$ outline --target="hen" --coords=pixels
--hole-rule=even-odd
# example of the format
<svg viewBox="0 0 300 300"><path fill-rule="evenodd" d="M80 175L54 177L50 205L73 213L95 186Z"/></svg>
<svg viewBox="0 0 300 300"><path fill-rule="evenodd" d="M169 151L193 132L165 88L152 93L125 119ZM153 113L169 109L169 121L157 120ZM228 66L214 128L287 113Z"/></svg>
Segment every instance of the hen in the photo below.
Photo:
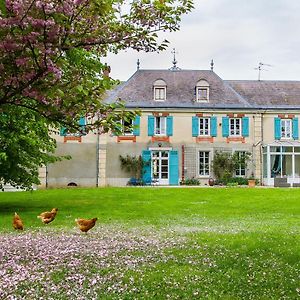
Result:
<svg viewBox="0 0 300 300"><path fill-rule="evenodd" d="M75 219L75 221L78 225L80 230L83 232L87 233L90 229L94 227L97 220L97 218L92 218L94 219Z"/></svg>
<svg viewBox="0 0 300 300"><path fill-rule="evenodd" d="M15 214L13 218L13 223L12 223L15 230L23 230L24 228L23 222L18 214L15 211Z"/></svg>
<svg viewBox="0 0 300 300"><path fill-rule="evenodd" d="M44 212L40 214L40 215L36 217L39 218L40 218L43 223L46 224L50 223L51 222L55 219L58 209L59 208L54 208L49 212Z"/></svg>

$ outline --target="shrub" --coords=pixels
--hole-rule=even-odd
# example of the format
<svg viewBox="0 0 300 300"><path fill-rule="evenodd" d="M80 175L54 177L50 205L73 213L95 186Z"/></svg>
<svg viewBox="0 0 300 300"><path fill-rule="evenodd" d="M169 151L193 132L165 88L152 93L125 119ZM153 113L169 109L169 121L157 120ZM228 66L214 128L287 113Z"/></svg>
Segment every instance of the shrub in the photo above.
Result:
<svg viewBox="0 0 300 300"><path fill-rule="evenodd" d="M200 185L200 181L198 179L194 178L188 178L186 179L182 181L181 180L181 185Z"/></svg>

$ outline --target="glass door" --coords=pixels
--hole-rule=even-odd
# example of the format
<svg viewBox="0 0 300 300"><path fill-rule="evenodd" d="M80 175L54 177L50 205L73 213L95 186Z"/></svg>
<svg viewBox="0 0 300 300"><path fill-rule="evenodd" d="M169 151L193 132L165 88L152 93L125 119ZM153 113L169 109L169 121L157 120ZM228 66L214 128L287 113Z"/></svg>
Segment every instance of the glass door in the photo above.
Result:
<svg viewBox="0 0 300 300"><path fill-rule="evenodd" d="M159 151L161 150L155 151L157 150L153 151L152 152L152 178L155 183L162 185L168 185L169 183L169 152L164 150Z"/></svg>

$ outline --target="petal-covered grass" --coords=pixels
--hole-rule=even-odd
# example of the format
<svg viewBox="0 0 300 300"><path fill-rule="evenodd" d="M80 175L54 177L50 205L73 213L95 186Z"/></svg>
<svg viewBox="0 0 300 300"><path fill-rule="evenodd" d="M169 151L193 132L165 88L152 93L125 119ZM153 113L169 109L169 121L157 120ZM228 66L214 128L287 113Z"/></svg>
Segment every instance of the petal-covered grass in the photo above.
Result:
<svg viewBox="0 0 300 300"><path fill-rule="evenodd" d="M300 189L191 188L106 188L102 189L68 189L0 194L0 299L296 299L300 298ZM87 234L79 232L74 221L76 217L85 218L99 217L96 226ZM41 212L59 207L56 220L45 226L36 216ZM12 227L12 216L16 210L25 223L25 232L15 232Z"/></svg>

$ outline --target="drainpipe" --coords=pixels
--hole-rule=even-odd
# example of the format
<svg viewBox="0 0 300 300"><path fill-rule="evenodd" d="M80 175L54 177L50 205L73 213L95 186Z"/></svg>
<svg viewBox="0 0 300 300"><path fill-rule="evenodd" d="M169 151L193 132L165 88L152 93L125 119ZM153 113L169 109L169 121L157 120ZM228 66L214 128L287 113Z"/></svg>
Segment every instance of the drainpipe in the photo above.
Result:
<svg viewBox="0 0 300 300"><path fill-rule="evenodd" d="M182 146L182 181L184 181L184 167L185 167L184 163L185 151L184 153L185 149L183 144Z"/></svg>
<svg viewBox="0 0 300 300"><path fill-rule="evenodd" d="M100 140L99 128L98 130L97 128L97 132L96 147L96 187L99 187L99 163L100 159L99 154L100 144L99 146Z"/></svg>

